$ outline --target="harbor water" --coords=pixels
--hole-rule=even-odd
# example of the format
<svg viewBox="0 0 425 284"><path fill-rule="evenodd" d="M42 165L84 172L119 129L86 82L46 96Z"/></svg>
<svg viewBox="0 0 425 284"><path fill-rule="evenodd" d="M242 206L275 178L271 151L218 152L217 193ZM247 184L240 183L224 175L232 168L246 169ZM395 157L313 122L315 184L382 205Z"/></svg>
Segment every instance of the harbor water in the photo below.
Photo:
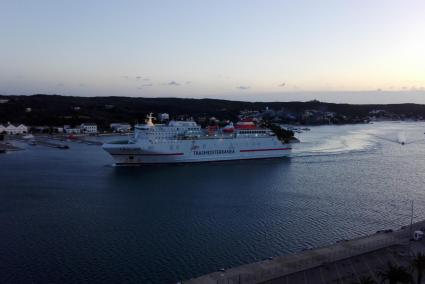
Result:
<svg viewBox="0 0 425 284"><path fill-rule="evenodd" d="M70 149L60 149L15 143L26 149L0 155L0 283L112 282L170 283L226 268L256 261L272 256L294 253L306 248L326 245L341 240L369 234L381 229L396 228L410 223L410 203L414 199L414 221L425 219L425 122L381 122L372 124L333 126L317 126L297 135L301 142L293 145L292 157L281 159L160 166L114 167L112 158L97 145L69 142Z"/></svg>

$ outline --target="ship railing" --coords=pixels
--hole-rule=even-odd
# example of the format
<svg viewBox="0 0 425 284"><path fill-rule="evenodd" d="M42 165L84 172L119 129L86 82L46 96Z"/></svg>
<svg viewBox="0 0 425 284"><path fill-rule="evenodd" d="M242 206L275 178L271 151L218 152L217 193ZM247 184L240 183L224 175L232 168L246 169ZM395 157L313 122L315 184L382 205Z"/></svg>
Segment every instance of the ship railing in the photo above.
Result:
<svg viewBox="0 0 425 284"><path fill-rule="evenodd" d="M212 136L201 135L203 136L179 136L178 135L177 140L197 140L214 139L231 139L235 137L232 135L219 135L215 136L211 135Z"/></svg>
<svg viewBox="0 0 425 284"><path fill-rule="evenodd" d="M111 144L117 144L121 145L128 144L134 144L134 142L129 140L119 140L117 141L113 141L108 143Z"/></svg>

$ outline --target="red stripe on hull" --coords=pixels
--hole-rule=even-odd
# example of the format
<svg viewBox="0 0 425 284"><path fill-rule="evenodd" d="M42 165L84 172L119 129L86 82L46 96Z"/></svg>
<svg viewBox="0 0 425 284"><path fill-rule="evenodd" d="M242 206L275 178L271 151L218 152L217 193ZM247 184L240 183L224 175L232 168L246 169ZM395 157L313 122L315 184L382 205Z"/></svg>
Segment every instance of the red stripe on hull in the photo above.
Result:
<svg viewBox="0 0 425 284"><path fill-rule="evenodd" d="M144 154L134 153L118 153L116 154L111 154L112 156L116 155L127 156L175 156L184 155L184 153L155 153L157 154L151 153Z"/></svg>
<svg viewBox="0 0 425 284"><path fill-rule="evenodd" d="M291 148L271 148L269 149L252 149L244 150L240 150L240 152L251 152L266 151L274 151L287 150L291 150Z"/></svg>
<svg viewBox="0 0 425 284"><path fill-rule="evenodd" d="M188 161L168 162L148 163L141 162L131 163L115 163L115 165L135 165L133 166L142 165L170 165L189 164L210 163L226 163L242 161L266 160L271 160L284 159L288 157L257 157L255 158L242 158L234 159L220 160L200 161Z"/></svg>

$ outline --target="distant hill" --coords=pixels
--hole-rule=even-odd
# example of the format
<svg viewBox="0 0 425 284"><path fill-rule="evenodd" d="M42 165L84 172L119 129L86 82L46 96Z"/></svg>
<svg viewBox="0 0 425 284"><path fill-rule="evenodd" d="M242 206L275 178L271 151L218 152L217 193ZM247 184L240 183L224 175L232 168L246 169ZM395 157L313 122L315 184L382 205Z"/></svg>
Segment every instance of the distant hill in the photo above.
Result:
<svg viewBox="0 0 425 284"><path fill-rule="evenodd" d="M168 112L172 118L181 115L191 116L195 118L215 116L220 119L236 119L241 110L263 110L267 107L274 110L283 110L297 117L306 110L316 110L324 112L333 112L339 115L354 118L360 118L367 117L370 111L379 109L396 115L402 118L420 118L425 117L425 105L414 104L362 105L326 103L317 101L299 102L251 102L210 99L158 98L107 97L77 97L54 95L43 95L39 94L30 96L0 96L0 123L10 122L15 123L19 122L29 125L50 125L79 124L83 122L95 122L101 127L106 127L112 122L128 122L133 123L137 121L142 122L149 112L157 113Z"/></svg>

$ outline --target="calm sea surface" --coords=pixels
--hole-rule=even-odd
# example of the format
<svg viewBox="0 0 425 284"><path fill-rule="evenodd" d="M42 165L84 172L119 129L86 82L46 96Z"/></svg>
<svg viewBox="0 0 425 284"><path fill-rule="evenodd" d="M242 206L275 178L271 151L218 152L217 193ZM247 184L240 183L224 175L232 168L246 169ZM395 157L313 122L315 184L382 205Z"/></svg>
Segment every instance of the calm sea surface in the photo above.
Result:
<svg viewBox="0 0 425 284"><path fill-rule="evenodd" d="M112 167L113 160L99 147L69 142L70 150L61 150L21 144L27 150L0 155L0 283L95 282L112 282L169 283L225 268L255 261L268 257L296 252L310 246L323 246L344 238L352 238L387 228L397 228L410 222L410 202L415 201L415 220L425 219L425 123L391 123L387 122L364 125L332 126L311 127L311 131L298 134L303 143L294 145L293 156L287 159L167 166L135 167Z"/></svg>

